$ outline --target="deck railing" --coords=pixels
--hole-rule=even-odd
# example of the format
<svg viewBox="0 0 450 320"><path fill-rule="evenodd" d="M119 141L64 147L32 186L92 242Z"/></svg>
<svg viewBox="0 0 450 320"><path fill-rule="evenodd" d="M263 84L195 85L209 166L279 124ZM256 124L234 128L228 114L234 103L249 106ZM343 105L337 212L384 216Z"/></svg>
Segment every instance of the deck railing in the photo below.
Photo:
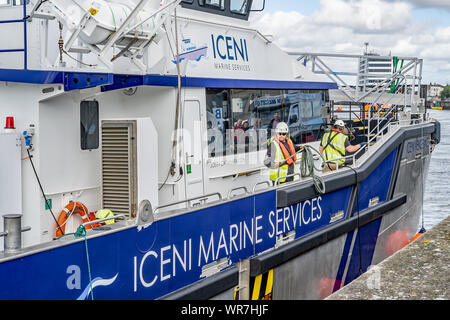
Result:
<svg viewBox="0 0 450 320"><path fill-rule="evenodd" d="M20 1L22 2L21 6L23 7L23 18L21 19L4 20L0 20L0 31L2 26L2 25L7 24L19 23L23 23L23 35L24 47L22 48L4 49L0 49L0 53L23 52L24 56L24 68L22 69L27 70L28 68L28 59L27 54L28 56L27 39L27 4L30 0L24 1ZM12 6L11 2L10 4L9 2L8 6ZM0 8L4 7L5 6L0 6Z"/></svg>

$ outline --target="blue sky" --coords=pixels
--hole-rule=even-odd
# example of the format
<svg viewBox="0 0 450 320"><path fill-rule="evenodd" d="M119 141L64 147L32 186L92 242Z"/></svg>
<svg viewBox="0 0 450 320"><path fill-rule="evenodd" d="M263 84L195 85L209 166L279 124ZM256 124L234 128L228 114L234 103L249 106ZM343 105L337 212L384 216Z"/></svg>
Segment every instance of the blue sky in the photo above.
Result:
<svg viewBox="0 0 450 320"><path fill-rule="evenodd" d="M377 53L418 57L424 59L424 82L450 83L450 0L266 0L265 11L257 15L254 21L255 27L266 35L271 35L275 43L286 50L316 52L362 53L365 42L369 42L369 48Z"/></svg>
<svg viewBox="0 0 450 320"><path fill-rule="evenodd" d="M291 0L266 0L266 4L265 8L267 12L282 11L296 11L301 12L305 14L312 14L315 10L319 9L319 2L316 0L307 1Z"/></svg>

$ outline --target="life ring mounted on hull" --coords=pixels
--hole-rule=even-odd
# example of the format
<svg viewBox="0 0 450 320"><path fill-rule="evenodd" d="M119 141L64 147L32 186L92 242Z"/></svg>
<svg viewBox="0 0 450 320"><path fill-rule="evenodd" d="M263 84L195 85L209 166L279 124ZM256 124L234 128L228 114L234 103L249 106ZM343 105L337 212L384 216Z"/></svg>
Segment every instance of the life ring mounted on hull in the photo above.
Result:
<svg viewBox="0 0 450 320"><path fill-rule="evenodd" d="M57 221L59 226L56 230L56 237L62 237L65 233L65 226L68 219L71 215L75 214L79 214L84 224L85 223L96 220L94 213L90 213L85 205L79 202L74 202L72 201L61 211ZM84 228L89 229L97 225L89 225Z"/></svg>

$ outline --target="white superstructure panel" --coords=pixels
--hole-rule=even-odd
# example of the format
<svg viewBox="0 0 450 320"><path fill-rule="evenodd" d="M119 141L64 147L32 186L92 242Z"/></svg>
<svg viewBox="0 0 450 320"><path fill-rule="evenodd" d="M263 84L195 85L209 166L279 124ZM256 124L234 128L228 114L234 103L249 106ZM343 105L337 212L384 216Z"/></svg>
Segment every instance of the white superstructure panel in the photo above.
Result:
<svg viewBox="0 0 450 320"><path fill-rule="evenodd" d="M20 136L16 133L0 133L0 148L1 152L0 161L0 216L2 216L0 223L0 232L3 231L3 215L12 214L22 214L22 193L21 170L21 151ZM3 248L3 238L0 238L0 248Z"/></svg>

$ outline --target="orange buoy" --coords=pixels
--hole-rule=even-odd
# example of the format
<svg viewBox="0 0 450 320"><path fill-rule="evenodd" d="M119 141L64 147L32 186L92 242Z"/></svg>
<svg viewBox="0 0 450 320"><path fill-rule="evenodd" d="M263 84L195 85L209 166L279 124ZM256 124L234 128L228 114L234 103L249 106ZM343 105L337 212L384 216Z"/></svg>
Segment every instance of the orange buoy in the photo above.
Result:
<svg viewBox="0 0 450 320"><path fill-rule="evenodd" d="M417 233L411 240L410 243L414 242L416 240L421 236L423 235L423 233L419 233L421 232Z"/></svg>
<svg viewBox="0 0 450 320"><path fill-rule="evenodd" d="M73 214L79 214L82 219L83 223L85 223L96 220L95 214L89 212L86 206L79 202L74 202L72 201L61 211L57 221L59 226L56 231L56 237L61 237L65 232L65 225L69 217ZM91 229L95 225L86 226L86 229Z"/></svg>

